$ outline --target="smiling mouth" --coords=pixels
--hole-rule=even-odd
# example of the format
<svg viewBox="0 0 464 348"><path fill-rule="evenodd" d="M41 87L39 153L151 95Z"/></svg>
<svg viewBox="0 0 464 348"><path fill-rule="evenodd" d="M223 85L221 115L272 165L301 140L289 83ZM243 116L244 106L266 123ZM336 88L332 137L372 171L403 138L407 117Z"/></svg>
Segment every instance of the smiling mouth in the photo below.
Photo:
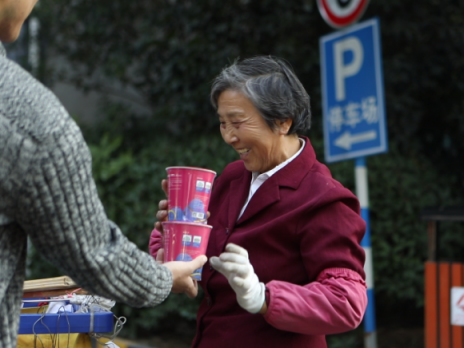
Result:
<svg viewBox="0 0 464 348"><path fill-rule="evenodd" d="M239 154L242 159L244 157L249 153L250 149L240 149L236 150Z"/></svg>

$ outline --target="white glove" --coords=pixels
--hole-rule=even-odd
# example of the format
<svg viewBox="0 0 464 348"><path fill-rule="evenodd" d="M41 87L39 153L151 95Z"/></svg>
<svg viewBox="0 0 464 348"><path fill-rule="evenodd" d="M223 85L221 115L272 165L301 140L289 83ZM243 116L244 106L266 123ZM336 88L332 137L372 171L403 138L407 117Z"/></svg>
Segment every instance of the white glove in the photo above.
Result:
<svg viewBox="0 0 464 348"><path fill-rule="evenodd" d="M261 309L265 301L265 286L258 278L248 258L248 253L244 248L232 243L228 243L224 252L218 257L211 257L210 262L211 266L226 277L230 285L235 292L237 297L237 301L240 306L251 313L258 313Z"/></svg>

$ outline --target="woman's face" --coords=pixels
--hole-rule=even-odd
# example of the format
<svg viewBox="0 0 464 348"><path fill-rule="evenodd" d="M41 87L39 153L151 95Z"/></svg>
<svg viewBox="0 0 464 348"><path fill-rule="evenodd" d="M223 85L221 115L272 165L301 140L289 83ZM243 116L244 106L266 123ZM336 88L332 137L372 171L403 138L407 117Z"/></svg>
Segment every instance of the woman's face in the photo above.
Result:
<svg viewBox="0 0 464 348"><path fill-rule="evenodd" d="M11 42L17 39L19 35L22 26L24 22L31 12L34 6L38 0L0 0L0 41L7 42Z"/></svg>
<svg viewBox="0 0 464 348"><path fill-rule="evenodd" d="M230 145L237 151L244 163L247 170L262 173L267 172L286 160L282 147L282 138L288 130L288 128L282 129L281 124L277 124L277 129L273 132L259 113L250 100L241 93L233 90L226 90L219 95L218 102L218 112L221 134L225 142Z"/></svg>

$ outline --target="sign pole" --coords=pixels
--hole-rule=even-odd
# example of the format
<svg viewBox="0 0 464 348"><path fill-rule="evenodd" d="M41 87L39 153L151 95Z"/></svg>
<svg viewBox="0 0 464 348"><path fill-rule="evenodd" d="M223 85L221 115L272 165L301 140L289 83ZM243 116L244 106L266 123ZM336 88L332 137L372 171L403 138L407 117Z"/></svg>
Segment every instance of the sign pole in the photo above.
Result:
<svg viewBox="0 0 464 348"><path fill-rule="evenodd" d="M364 269L366 274L366 278L368 301L367 309L364 316L365 348L377 348L376 324L375 317L375 304L374 293L373 270L372 253L370 237L369 207L368 192L367 170L365 157L358 157L355 161L355 174L356 194L360 203L362 217L366 223L366 232L361 244L365 252L366 257Z"/></svg>
<svg viewBox="0 0 464 348"><path fill-rule="evenodd" d="M321 58L321 75L323 104L325 158L327 163L350 159L355 159L356 194L360 203L362 217L366 224L366 232L361 244L365 252L366 258L364 268L366 277L368 304L363 318L365 335L364 348L377 348L372 253L370 234L367 171L365 156L386 152L388 148L384 103L379 22L377 18L354 25L363 14L370 0L316 0L319 10L324 20L332 27L341 30L320 38Z"/></svg>

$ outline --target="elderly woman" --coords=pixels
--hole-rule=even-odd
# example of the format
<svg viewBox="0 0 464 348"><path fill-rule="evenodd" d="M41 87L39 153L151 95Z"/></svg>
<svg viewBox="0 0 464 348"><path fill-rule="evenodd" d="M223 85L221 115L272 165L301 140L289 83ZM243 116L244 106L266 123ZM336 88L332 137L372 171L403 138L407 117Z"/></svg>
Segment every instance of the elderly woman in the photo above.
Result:
<svg viewBox="0 0 464 348"><path fill-rule="evenodd" d="M207 252L210 263L203 268L201 285L205 295L198 312L197 331L192 347L302 347L321 348L326 347L325 335L343 332L357 327L361 322L367 301L363 267L364 253L360 243L365 231L365 224L359 214L360 210L357 198L332 177L327 167L316 160L315 153L308 138L299 134L310 128L310 97L292 70L281 60L271 57L255 57L235 63L223 70L213 83L210 100L219 118L221 134L225 142L234 148L241 159L229 164L215 182L210 204L210 217L207 223L213 226ZM150 247L152 255L156 256L161 244L161 223L157 222L151 238ZM166 201L161 201L157 217L160 221L166 219Z"/></svg>

